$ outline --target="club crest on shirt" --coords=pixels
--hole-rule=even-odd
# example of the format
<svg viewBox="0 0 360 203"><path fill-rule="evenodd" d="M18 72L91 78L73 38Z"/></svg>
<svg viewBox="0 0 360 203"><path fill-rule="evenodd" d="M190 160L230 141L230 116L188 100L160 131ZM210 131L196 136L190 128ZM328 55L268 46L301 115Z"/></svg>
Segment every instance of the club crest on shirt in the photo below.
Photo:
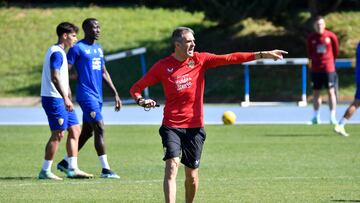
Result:
<svg viewBox="0 0 360 203"><path fill-rule="evenodd" d="M325 43L328 44L331 42L331 39L328 37L325 38Z"/></svg>
<svg viewBox="0 0 360 203"><path fill-rule="evenodd" d="M92 111L90 114L90 116L94 119L96 116L96 112Z"/></svg>
<svg viewBox="0 0 360 203"><path fill-rule="evenodd" d="M194 68L195 62L193 60L189 60L188 65L190 68Z"/></svg>
<svg viewBox="0 0 360 203"><path fill-rule="evenodd" d="M90 54L90 49L85 49L85 53L88 54Z"/></svg>
<svg viewBox="0 0 360 203"><path fill-rule="evenodd" d="M167 71L170 73L172 73L174 69L175 68L167 68Z"/></svg>
<svg viewBox="0 0 360 203"><path fill-rule="evenodd" d="M58 121L58 123L61 127L63 125L64 121L64 119L63 118L59 118Z"/></svg>

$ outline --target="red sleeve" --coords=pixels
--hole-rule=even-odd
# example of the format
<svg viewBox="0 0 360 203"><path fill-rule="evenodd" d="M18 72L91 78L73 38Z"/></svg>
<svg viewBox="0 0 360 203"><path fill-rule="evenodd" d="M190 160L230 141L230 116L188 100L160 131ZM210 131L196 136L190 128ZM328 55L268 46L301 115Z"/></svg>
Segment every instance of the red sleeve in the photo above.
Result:
<svg viewBox="0 0 360 203"><path fill-rule="evenodd" d="M204 67L207 68L211 68L224 65L237 64L250 61L255 60L255 52L238 52L234 53L222 55L219 55L207 53L202 53L203 58L204 62Z"/></svg>
<svg viewBox="0 0 360 203"><path fill-rule="evenodd" d="M338 56L339 54L339 43L337 38L335 34L333 32L331 36L332 45L334 57L335 60Z"/></svg>
<svg viewBox="0 0 360 203"><path fill-rule="evenodd" d="M142 91L147 87L151 86L159 82L159 80L157 72L158 68L156 63L148 72L148 73L134 84L130 89L130 95L135 99L141 96Z"/></svg>

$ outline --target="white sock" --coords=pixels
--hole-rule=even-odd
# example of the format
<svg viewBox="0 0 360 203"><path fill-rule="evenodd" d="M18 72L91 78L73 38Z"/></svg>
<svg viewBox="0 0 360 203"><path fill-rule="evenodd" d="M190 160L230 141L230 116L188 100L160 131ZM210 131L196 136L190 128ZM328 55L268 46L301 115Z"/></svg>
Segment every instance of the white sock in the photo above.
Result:
<svg viewBox="0 0 360 203"><path fill-rule="evenodd" d="M68 159L69 158L66 154L64 157L64 160L67 162L69 162Z"/></svg>
<svg viewBox="0 0 360 203"><path fill-rule="evenodd" d="M344 117L340 119L339 124L340 125L345 125L347 122L349 120Z"/></svg>
<svg viewBox="0 0 360 203"><path fill-rule="evenodd" d="M77 169L78 167L77 161L77 157L68 157L68 161L67 161L69 165L69 169Z"/></svg>
<svg viewBox="0 0 360 203"><path fill-rule="evenodd" d="M99 155L99 160L102 167L102 168L109 169L110 169L110 167L107 160L107 155L105 154L100 156Z"/></svg>
<svg viewBox="0 0 360 203"><path fill-rule="evenodd" d="M330 113L331 118L330 116L330 118L333 120L336 120L336 111L335 110L331 110Z"/></svg>
<svg viewBox="0 0 360 203"><path fill-rule="evenodd" d="M43 161L42 170L47 171L51 171L51 167L53 162L53 160L45 160Z"/></svg>

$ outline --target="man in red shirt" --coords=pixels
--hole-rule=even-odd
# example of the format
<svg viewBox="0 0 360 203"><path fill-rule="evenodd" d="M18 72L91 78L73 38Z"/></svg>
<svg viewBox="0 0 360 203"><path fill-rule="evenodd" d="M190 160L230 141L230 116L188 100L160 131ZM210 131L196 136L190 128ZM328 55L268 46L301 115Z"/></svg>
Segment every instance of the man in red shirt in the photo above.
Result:
<svg viewBox="0 0 360 203"><path fill-rule="evenodd" d="M142 98L141 92L147 87L155 84L159 82L162 84L166 98L162 124L159 131L164 149L165 172L163 186L166 202L175 202L176 196L176 178L180 161L185 165L185 193L186 202L193 202L198 186L198 170L203 146L206 136L204 129L203 112L204 74L207 69L230 64L237 64L261 58L268 58L276 60L283 58L282 54L288 53L281 50L254 52L240 52L223 55L218 55L207 53L194 52L195 44L194 32L190 28L184 27L180 27L175 29L172 35L172 41L174 45L174 53L154 64L145 76L135 83L130 89L130 93L136 101L138 105L148 108L156 106L155 100Z"/></svg>
<svg viewBox="0 0 360 203"><path fill-rule="evenodd" d="M330 124L337 124L336 117L336 101L335 86L337 77L335 69L335 60L339 53L339 45L338 40L335 34L330 31L325 29L326 25L323 17L320 16L315 19L314 26L315 32L310 34L307 40L307 48L309 57L311 61L311 73L313 93L313 101L314 115L311 121L312 124L316 124L320 123L320 113L319 109L322 102L321 94L321 89L323 86L327 88L329 97L330 119Z"/></svg>

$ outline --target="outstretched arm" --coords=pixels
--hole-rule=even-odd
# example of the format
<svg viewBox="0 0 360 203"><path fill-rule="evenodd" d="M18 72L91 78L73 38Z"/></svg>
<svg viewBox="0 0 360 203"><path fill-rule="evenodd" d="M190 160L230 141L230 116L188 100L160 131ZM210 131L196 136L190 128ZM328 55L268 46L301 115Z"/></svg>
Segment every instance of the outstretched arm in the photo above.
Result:
<svg viewBox="0 0 360 203"><path fill-rule="evenodd" d="M207 53L204 54L205 60L204 67L209 68L218 67L218 66L234 64L240 64L245 62L252 61L258 59L272 59L276 60L281 59L283 58L283 54L287 54L288 52L281 50L273 50L269 51L249 52L236 52L228 54L223 55L219 55Z"/></svg>
<svg viewBox="0 0 360 203"><path fill-rule="evenodd" d="M119 96L117 91L113 83L109 73L108 72L104 64L103 69L103 73L102 75L105 82L110 88L113 92L114 93L115 105L115 111L119 111L121 109L122 103Z"/></svg>

